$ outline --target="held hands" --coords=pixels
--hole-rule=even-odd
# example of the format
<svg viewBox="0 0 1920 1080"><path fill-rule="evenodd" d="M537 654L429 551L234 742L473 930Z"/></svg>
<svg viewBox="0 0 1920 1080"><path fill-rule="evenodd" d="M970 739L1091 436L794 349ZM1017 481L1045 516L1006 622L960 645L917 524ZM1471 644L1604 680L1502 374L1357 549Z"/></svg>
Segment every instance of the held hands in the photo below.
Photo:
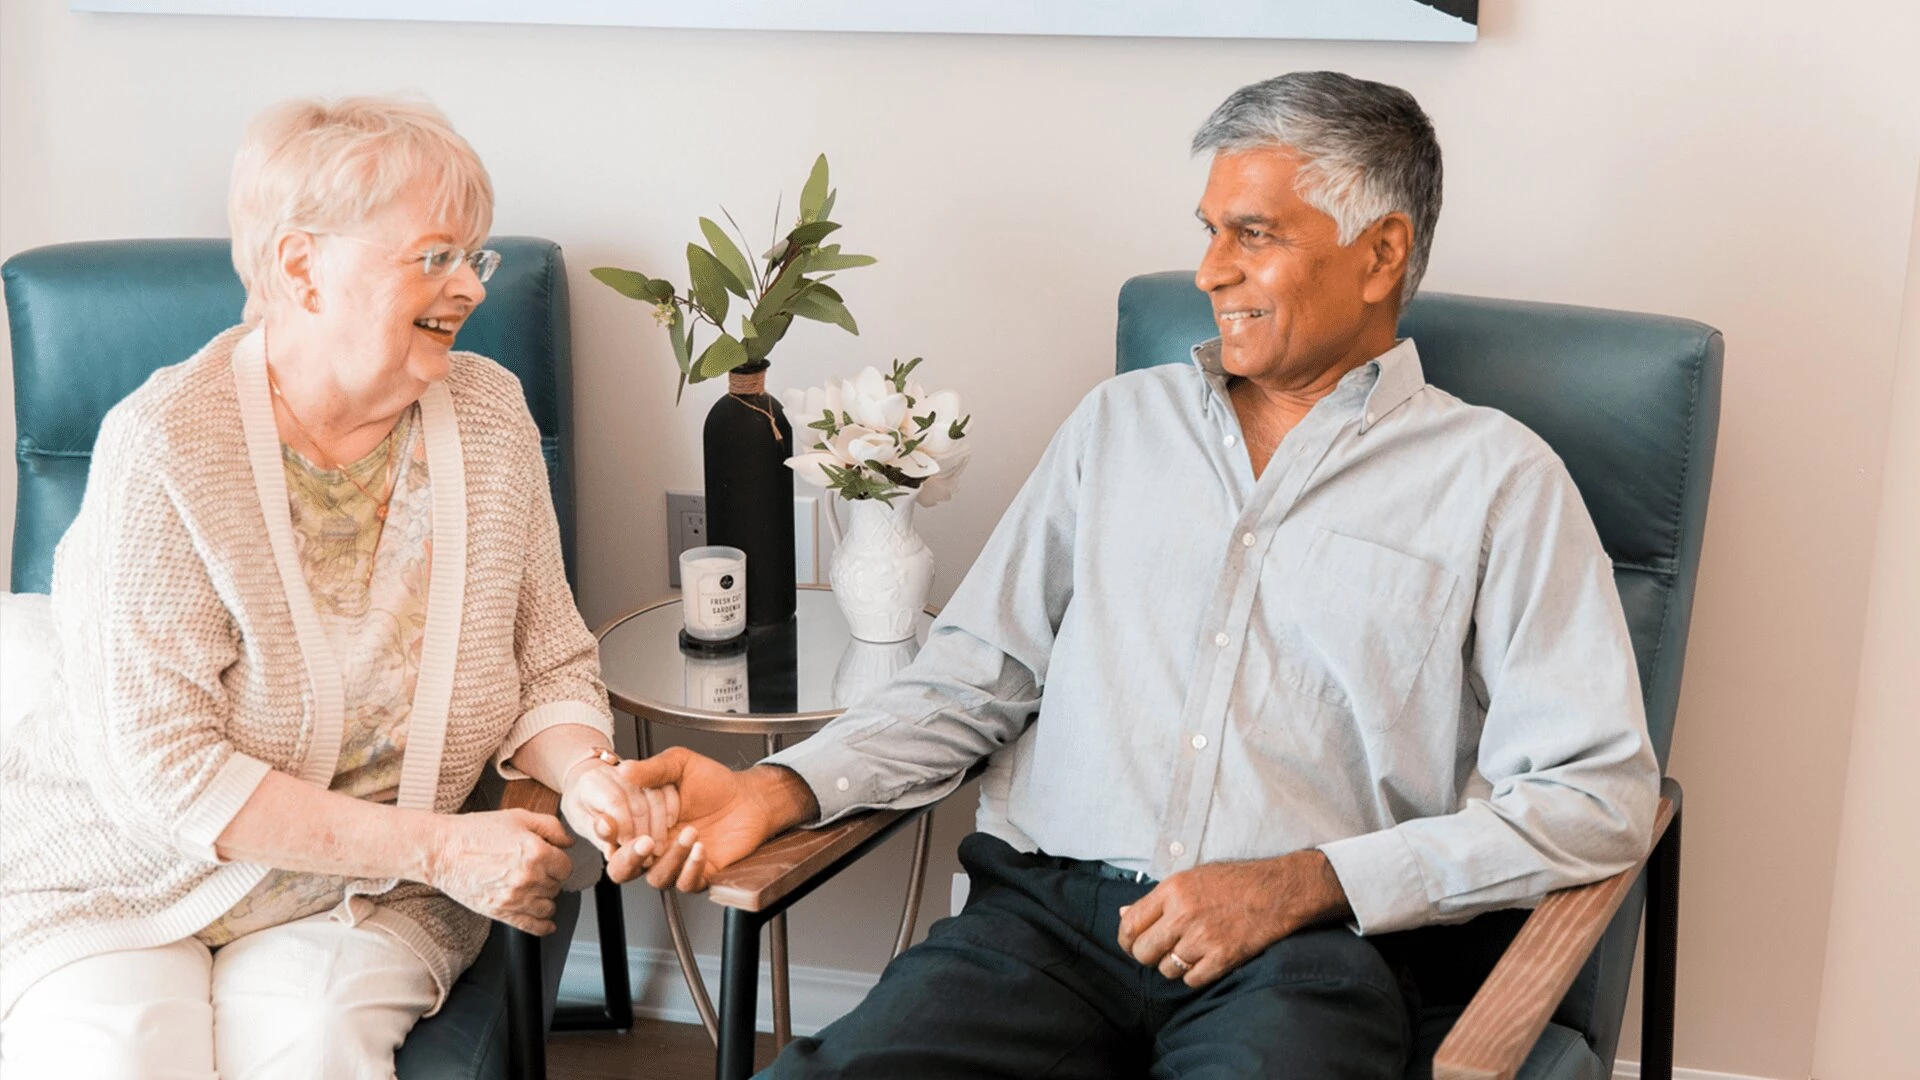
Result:
<svg viewBox="0 0 1920 1080"><path fill-rule="evenodd" d="M1169 876L1132 906L1122 908L1118 943L1144 965L1156 967L1162 975L1198 989L1217 980L1278 941L1307 926L1350 915L1346 895L1324 853L1310 849L1271 859L1206 864Z"/></svg>
<svg viewBox="0 0 1920 1080"><path fill-rule="evenodd" d="M774 836L819 814L811 789L795 774L778 766L758 765L741 773L677 746L644 761L626 762L621 767L636 785L677 788L679 799L678 833L651 867L646 880L657 888L694 892L706 889L712 874L745 857Z"/></svg>
<svg viewBox="0 0 1920 1080"><path fill-rule="evenodd" d="M588 838L606 857L609 877L618 884L634 879L655 863L659 853L667 848L669 836L680 816L680 796L675 786L647 786L635 781L640 762L625 762L612 766L589 760L565 779L560 811L578 835Z"/></svg>

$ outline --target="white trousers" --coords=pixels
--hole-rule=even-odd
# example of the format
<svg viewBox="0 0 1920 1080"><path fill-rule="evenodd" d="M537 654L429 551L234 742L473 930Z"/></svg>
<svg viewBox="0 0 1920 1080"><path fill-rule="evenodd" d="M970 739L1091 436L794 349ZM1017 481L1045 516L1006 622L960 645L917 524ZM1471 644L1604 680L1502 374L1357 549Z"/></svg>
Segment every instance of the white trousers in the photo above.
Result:
<svg viewBox="0 0 1920 1080"><path fill-rule="evenodd" d="M397 939L369 928L347 926L323 914L244 936L214 952L191 938L164 946L98 955L60 968L30 986L0 1024L0 1078L7 1080L393 1080L395 1049L438 996L428 968Z"/></svg>

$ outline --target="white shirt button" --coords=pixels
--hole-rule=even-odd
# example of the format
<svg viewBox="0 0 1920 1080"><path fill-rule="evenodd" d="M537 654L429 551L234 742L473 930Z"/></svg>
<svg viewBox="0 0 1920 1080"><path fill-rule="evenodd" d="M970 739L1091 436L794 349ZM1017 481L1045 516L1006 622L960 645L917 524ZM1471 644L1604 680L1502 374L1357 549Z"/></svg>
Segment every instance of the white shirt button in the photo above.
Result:
<svg viewBox="0 0 1920 1080"><path fill-rule="evenodd" d="M1365 421L1369 426L1376 422L1376 415L1372 413L1368 413L1365 417Z"/></svg>
<svg viewBox="0 0 1920 1080"><path fill-rule="evenodd" d="M1190 743L1193 748L1197 750L1204 749L1208 742L1207 738L1203 735L1197 734L1191 737Z"/></svg>
<svg viewBox="0 0 1920 1080"><path fill-rule="evenodd" d="M835 786L838 791L845 792L849 790L850 786L850 782L848 778L842 777L835 780Z"/></svg>
<svg viewBox="0 0 1920 1080"><path fill-rule="evenodd" d="M1241 540L1242 545L1249 548L1253 547L1257 541L1256 535L1252 532L1247 532L1242 535Z"/></svg>
<svg viewBox="0 0 1920 1080"><path fill-rule="evenodd" d="M1185 851L1185 845L1178 841L1174 841L1169 846L1169 853L1175 857L1179 857L1183 855Z"/></svg>
<svg viewBox="0 0 1920 1080"><path fill-rule="evenodd" d="M1237 440L1235 436L1231 434L1228 434L1223 437L1223 446L1230 447L1234 446Z"/></svg>
<svg viewBox="0 0 1920 1080"><path fill-rule="evenodd" d="M1223 648L1229 645L1231 639L1227 633L1220 632L1215 635L1214 640L1216 645Z"/></svg>

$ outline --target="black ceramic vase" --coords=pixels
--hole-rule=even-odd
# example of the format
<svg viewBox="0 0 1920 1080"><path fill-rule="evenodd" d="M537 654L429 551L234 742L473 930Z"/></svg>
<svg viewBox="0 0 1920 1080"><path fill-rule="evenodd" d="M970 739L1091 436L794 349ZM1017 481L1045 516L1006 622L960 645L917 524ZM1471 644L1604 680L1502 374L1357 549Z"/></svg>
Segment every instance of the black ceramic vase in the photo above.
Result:
<svg viewBox="0 0 1920 1080"><path fill-rule="evenodd" d="M739 548L746 553L746 620L749 628L783 625L795 616L796 595L792 473L784 463L793 453L794 435L780 403L764 390L765 360L737 367L729 376L729 394L722 396L708 413L703 434L707 531L709 543Z"/></svg>

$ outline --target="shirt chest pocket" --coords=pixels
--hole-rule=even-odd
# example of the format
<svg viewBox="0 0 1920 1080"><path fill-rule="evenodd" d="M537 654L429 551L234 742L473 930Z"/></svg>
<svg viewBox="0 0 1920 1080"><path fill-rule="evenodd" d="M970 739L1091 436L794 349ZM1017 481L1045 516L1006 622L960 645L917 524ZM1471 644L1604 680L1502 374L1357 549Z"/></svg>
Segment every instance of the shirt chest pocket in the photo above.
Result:
<svg viewBox="0 0 1920 1080"><path fill-rule="evenodd" d="M1459 578L1444 567L1372 542L1323 529L1318 532L1281 598L1274 660L1280 676L1300 691L1347 709L1362 726L1378 732L1392 727L1399 719L1443 625Z"/></svg>

